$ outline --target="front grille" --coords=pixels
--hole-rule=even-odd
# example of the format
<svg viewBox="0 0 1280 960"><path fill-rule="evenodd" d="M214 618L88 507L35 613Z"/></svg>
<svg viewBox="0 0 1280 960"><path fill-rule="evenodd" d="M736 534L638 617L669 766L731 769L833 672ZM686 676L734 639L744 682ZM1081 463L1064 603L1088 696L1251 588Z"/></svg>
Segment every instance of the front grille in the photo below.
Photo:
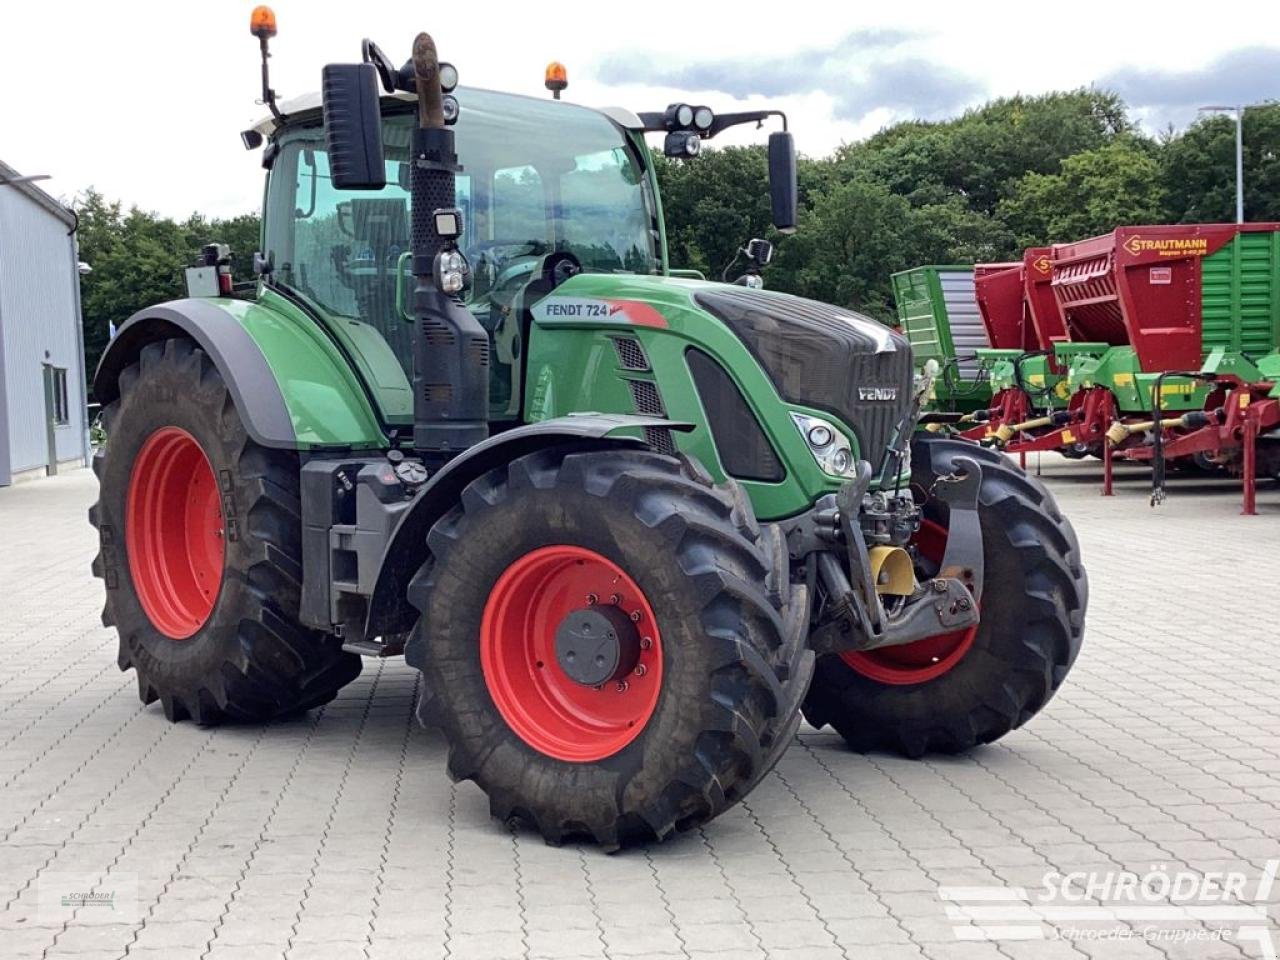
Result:
<svg viewBox="0 0 1280 960"><path fill-rule="evenodd" d="M855 432L860 457L878 466L899 422L910 407L913 376L911 351L905 339L874 320L823 303L769 291L721 289L696 294L696 303L724 322L748 347L786 401L831 412ZM893 399L884 399L886 390L897 391Z"/></svg>
<svg viewBox="0 0 1280 960"><path fill-rule="evenodd" d="M785 471L770 442L739 388L720 364L702 351L691 349L686 352L686 361L707 418L710 431L715 441L717 454L726 472L734 478L779 483L785 476Z"/></svg>

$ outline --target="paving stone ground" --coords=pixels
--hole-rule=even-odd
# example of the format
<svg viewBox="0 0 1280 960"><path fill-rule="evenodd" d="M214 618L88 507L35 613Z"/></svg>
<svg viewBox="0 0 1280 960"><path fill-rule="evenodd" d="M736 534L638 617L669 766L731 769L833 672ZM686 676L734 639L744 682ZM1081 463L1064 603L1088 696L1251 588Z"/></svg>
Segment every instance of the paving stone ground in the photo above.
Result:
<svg viewBox="0 0 1280 960"><path fill-rule="evenodd" d="M1143 472L1124 473L1113 500L1098 496L1097 466L1045 458L1044 472L1080 535L1093 591L1083 654L1059 696L1030 725L971 755L916 762L850 753L834 734L805 727L776 770L746 801L704 829L677 841L609 856L589 847L552 848L492 821L478 788L448 782L441 741L414 723L415 674L398 661L374 663L329 706L289 723L212 730L166 723L157 708L139 705L132 676L116 670L114 635L100 626L101 587L88 573L95 542L84 513L96 490L87 470L0 491L0 956L99 958L402 958L719 958L1192 958L1265 956L1261 942L1237 938L1183 942L1147 939L1143 917L1130 917L1125 940L1056 939L1052 924L1040 928L1045 939L959 941L941 893L972 899L964 888L1021 887L1034 897L1048 874L1084 871L1244 872L1253 889L1280 845L1280 488L1263 488L1258 518L1242 518L1235 484L1180 481L1158 512L1147 507ZM1280 936L1280 886L1276 882L1251 924ZM116 893L114 905L62 899L84 890ZM1186 936L1218 929L1210 918L1190 923Z"/></svg>

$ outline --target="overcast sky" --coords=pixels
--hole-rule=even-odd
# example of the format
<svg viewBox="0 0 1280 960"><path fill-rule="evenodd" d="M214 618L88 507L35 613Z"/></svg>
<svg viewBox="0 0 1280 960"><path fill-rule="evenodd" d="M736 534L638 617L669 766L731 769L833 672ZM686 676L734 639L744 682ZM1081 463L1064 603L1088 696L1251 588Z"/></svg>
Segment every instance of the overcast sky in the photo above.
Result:
<svg viewBox="0 0 1280 960"><path fill-rule="evenodd" d="M432 30L443 58L458 65L463 84L540 95L543 67L552 58L566 63L571 84L565 98L591 105L659 109L677 98L707 103L717 109L768 104L788 111L800 151L819 155L901 118L944 118L991 97L1097 84L1117 88L1150 126L1187 125L1198 105L1280 98L1280 6L1220 0L1211 5L1075 0L1069 3L769 2L521 3L282 0L274 4L281 30L273 45L273 84L284 98L316 89L323 63L358 59L360 38L373 37L397 62L406 58L415 31ZM229 0L119 0L79 3L14 1L0 14L0 159L26 173L51 173L46 189L65 200L91 185L113 198L179 217L196 210L219 217L258 208L263 184L258 154L244 151L237 133L261 116L257 44L246 28L252 3Z"/></svg>

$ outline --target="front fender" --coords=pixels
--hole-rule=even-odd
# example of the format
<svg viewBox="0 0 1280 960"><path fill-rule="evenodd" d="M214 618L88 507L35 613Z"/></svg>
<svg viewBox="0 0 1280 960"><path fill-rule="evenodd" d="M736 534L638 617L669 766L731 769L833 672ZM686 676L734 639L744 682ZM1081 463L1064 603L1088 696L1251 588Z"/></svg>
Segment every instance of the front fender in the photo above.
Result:
<svg viewBox="0 0 1280 960"><path fill-rule="evenodd" d="M155 305L139 311L124 324L103 355L94 378L94 396L104 405L118 398L118 377L147 343L178 337L191 339L210 357L226 384L249 435L256 443L267 447L304 450L327 447L361 449L385 447L387 443L375 411L351 366L317 324L283 315L265 305L242 300L189 298Z"/></svg>
<svg viewBox="0 0 1280 960"><path fill-rule="evenodd" d="M378 578L369 602L365 634L366 638L399 633L410 629L417 614L407 600L408 584L427 557L426 537L431 527L458 502L464 488L476 478L513 460L542 448L569 443L607 444L645 448L644 427L689 431L694 425L657 418L631 415L581 414L555 418L511 429L485 440L450 461L425 483L393 532L379 566ZM635 431L636 436L614 435L623 430Z"/></svg>

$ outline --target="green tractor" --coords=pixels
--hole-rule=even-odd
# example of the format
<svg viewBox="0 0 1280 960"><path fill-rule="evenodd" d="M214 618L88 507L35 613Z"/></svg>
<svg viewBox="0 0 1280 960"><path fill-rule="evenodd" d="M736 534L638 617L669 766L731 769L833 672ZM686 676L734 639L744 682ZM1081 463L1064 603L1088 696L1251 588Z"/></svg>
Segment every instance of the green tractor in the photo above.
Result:
<svg viewBox="0 0 1280 960"><path fill-rule="evenodd" d="M262 722L324 704L360 672L363 658L401 655L421 673L419 719L441 730L448 744L448 773L475 781L489 796L493 815L533 826L552 843L583 836L611 848L699 826L745 796L785 751L802 719L833 727L857 750L890 749L914 756L992 741L1025 722L1048 702L1075 660L1083 632L1087 583L1071 527L1050 494L999 453L914 431L926 385L915 380L907 341L881 325L845 309L758 289L758 270L737 284L678 278L669 266L655 170L644 136L663 135L667 155L693 157L702 141L735 124L783 120L768 140L774 223L786 233L796 225L795 154L783 117L775 111L718 114L682 103L658 112L596 111L558 101L455 88L457 70L439 62L427 34L400 68L365 41L362 62L323 69L322 96L277 103L265 76L273 19L256 12L270 116L243 136L268 169L261 251L253 290L236 291L224 256L216 247L189 284L199 295L142 309L120 329L95 373L110 440L94 459L101 497L89 515L101 538L94 571L106 583L105 623L119 631L119 666L134 670L145 703L159 700L169 720Z"/></svg>

